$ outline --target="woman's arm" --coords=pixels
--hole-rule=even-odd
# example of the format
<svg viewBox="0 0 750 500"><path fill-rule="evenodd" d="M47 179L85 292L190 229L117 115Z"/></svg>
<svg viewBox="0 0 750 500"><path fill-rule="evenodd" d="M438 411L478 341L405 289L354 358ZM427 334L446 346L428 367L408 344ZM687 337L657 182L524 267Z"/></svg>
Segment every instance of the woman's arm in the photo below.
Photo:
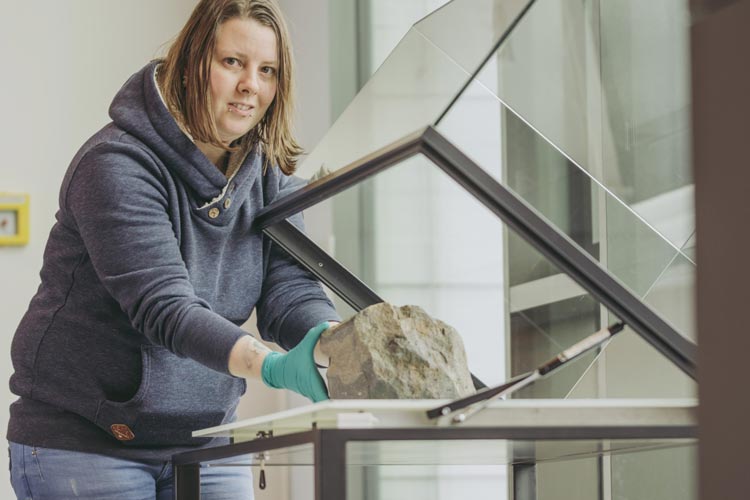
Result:
<svg viewBox="0 0 750 500"><path fill-rule="evenodd" d="M229 358L229 371L233 376L247 378L260 378L262 364L266 357L271 351L270 349L250 335L247 335L240 338L231 350Z"/></svg>
<svg viewBox="0 0 750 500"><path fill-rule="evenodd" d="M274 342L286 350L290 350L301 341L305 333L312 327L324 321L338 322L340 318L317 278L277 244L266 239L264 249L266 257L261 295L256 305L258 329L263 340ZM279 169L270 169L266 182L266 203L271 203L305 186L307 181L294 177L281 174ZM287 219L298 229L304 233L303 214L298 213Z"/></svg>
<svg viewBox="0 0 750 500"><path fill-rule="evenodd" d="M259 341L250 335L246 335L238 340L230 352L229 363L229 372L234 376L248 378L260 378L262 364L268 354L272 351ZM320 351L320 342L317 342L314 351L314 359L317 364L327 368L330 359ZM330 327L334 327L339 322L329 322Z"/></svg>

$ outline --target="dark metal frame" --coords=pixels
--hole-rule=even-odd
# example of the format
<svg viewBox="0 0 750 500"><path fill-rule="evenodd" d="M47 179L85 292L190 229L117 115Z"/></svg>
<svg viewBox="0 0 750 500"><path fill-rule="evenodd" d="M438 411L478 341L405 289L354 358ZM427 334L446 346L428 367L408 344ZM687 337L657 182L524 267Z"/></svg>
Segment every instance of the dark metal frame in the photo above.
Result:
<svg viewBox="0 0 750 500"><path fill-rule="evenodd" d="M384 301L378 295L331 256L306 237L304 233L290 222L284 220L266 228L264 232L305 267L310 270L328 287L354 309L359 311L369 306ZM303 239L309 241L304 245L298 245Z"/></svg>
<svg viewBox="0 0 750 500"><path fill-rule="evenodd" d="M427 157L561 270L585 289L596 299L625 322L633 330L693 379L697 379L696 357L697 346L675 330L565 235L555 228L511 191L496 180L443 136L434 127L429 126L337 171L270 205L260 213L256 221L257 226L286 249L295 258L357 310L383 300L351 273L320 249L301 232L292 233L288 228L287 218L335 195L417 154L422 154Z"/></svg>
<svg viewBox="0 0 750 500"><path fill-rule="evenodd" d="M385 441L484 440L572 440L625 439L697 439L697 427L692 425L673 425L669 426L601 426L571 427L567 426L553 427L451 427L368 429L317 429L276 437L256 439L251 441L181 453L173 456L175 499L180 500L198 500L200 496L200 463L311 443L313 447L315 494L315 500L346 500L346 445L350 442ZM523 466L532 465L524 462Z"/></svg>

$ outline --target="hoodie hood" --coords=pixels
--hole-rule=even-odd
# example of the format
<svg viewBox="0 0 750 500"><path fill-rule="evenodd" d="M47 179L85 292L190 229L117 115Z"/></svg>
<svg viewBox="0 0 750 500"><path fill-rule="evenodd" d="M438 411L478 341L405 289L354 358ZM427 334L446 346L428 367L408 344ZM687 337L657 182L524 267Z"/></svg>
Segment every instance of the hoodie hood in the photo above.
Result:
<svg viewBox="0 0 750 500"><path fill-rule="evenodd" d="M109 114L115 125L144 143L150 149L158 155L159 159L204 201L213 200L220 196L227 184L227 178L198 148L191 139L180 128L175 119L168 110L156 86L155 73L160 61L154 60L132 76L123 86L114 98L109 110ZM260 168L261 160L255 152L251 152L245 159L237 174L236 182L241 183L255 167ZM247 163L253 163L252 168L245 168Z"/></svg>

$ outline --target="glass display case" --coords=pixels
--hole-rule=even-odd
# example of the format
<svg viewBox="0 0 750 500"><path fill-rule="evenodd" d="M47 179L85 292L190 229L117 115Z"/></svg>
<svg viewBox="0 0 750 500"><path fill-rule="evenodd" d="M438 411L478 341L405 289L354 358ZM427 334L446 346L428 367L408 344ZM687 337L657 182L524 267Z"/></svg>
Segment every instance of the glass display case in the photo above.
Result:
<svg viewBox="0 0 750 500"><path fill-rule="evenodd" d="M195 435L230 435L233 445L175 456L178 498L195 498L201 464L219 466L285 467L312 470L316 499L461 498L467 494L467 481L486 491L481 498L600 500L619 498L694 499L695 451L696 339L692 303L695 267L691 188L687 155L686 35L678 29L658 31L666 17L687 25L684 6L670 0L659 8L640 0L623 5L613 0L453 0L415 25L302 164L297 174L312 179L306 187L268 206L256 220L257 227L314 274L334 293L343 318L376 303L414 304L455 327L462 336L477 390L496 385L528 371L605 326L624 321L624 332L543 379L491 404L461 426L424 420L423 413L440 401L354 402L333 401L220 428L198 431ZM302 211L333 217L333 235L316 242L286 219ZM674 67L656 82L633 74L636 63L652 66L668 60ZM642 48L633 34L635 21L658 37L656 46Z"/></svg>

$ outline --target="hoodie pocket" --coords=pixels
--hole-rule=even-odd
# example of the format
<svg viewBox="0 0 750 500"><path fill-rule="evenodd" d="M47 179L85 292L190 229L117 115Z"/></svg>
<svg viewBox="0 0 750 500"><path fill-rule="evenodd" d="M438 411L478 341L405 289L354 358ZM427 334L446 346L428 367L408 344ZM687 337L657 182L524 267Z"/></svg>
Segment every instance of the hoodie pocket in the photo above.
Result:
<svg viewBox="0 0 750 500"><path fill-rule="evenodd" d="M239 398L244 393L246 386L244 379L235 378L212 370L190 359L178 357L163 347L151 345L141 345L142 369L141 383L134 397L124 402L105 400L100 401L95 421L97 425L124 444L132 446L189 446L205 444L212 438L191 438L192 431L229 422L234 416Z"/></svg>

